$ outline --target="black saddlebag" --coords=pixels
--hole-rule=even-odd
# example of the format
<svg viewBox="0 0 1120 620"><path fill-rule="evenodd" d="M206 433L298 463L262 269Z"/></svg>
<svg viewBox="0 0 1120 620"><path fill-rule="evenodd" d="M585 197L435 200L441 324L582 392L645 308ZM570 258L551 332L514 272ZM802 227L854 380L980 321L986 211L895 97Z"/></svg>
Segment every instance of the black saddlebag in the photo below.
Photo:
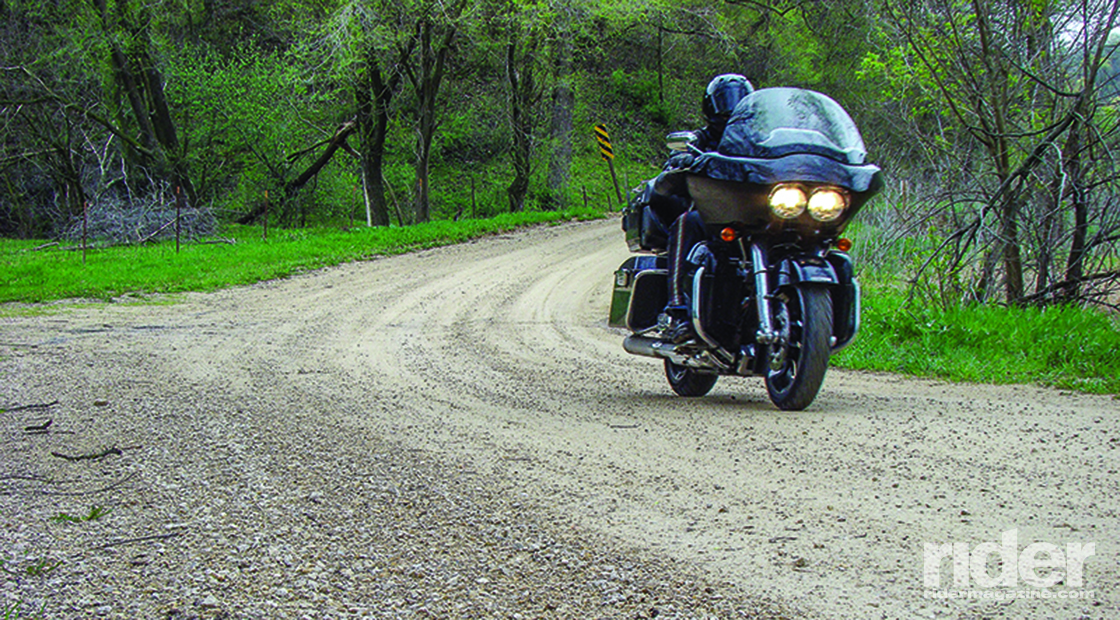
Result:
<svg viewBox="0 0 1120 620"><path fill-rule="evenodd" d="M667 246L668 233L665 226L650 208L650 200L653 194L652 182L647 182L631 191L632 197L623 212L622 227L625 232L628 246L631 252L657 252L664 251Z"/></svg>

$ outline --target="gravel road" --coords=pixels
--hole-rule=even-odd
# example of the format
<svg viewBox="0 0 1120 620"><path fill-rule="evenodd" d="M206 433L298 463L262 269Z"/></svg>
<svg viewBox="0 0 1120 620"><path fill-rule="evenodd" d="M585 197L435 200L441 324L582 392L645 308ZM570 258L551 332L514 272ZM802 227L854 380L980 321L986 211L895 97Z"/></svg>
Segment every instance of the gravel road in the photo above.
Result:
<svg viewBox="0 0 1120 620"><path fill-rule="evenodd" d="M964 385L831 370L817 401L804 413L777 412L758 379L722 379L710 396L699 400L674 398L656 361L623 353L620 333L605 326L612 272L627 254L616 220L531 229L446 248L337 267L256 286L156 300L0 308L0 593L0 610L56 618L945 618L1120 618L1120 476L1120 400L1021 386ZM926 544L954 545L958 564L972 556L972 573L947 558L939 564L937 589L922 581ZM968 575L975 598L932 599ZM1006 588L985 587L984 579L1003 575ZM1030 557L1055 565L1030 571Z"/></svg>

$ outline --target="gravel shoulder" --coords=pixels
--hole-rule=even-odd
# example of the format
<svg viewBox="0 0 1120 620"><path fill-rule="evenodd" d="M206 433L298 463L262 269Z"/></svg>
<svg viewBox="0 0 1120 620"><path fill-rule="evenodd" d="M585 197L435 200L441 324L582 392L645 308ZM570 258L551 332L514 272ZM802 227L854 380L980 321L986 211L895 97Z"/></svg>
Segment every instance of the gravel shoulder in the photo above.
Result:
<svg viewBox="0 0 1120 620"><path fill-rule="evenodd" d="M171 304L69 304L0 323L0 460L0 605L47 610L47 617L165 618L534 617L1114 618L1120 616L1120 568L1114 541L1120 538L1120 401L1030 387L963 385L831 370L815 405L800 413L782 413L770 406L760 379L722 379L708 398L673 398L656 361L625 354L619 332L604 326L612 272L627 255L615 220L532 229L451 247L339 267L251 287L177 297ZM939 600L923 597L923 544L998 542L1015 529L1020 552L1029 543L1095 543L1095 555L1085 560L1083 586L1094 599ZM112 510L98 520L61 524L50 517L87 515L93 506ZM96 460L59 457L97 454L118 449ZM52 420L46 434L24 430ZM951 563L945 562L940 579L951 583Z"/></svg>

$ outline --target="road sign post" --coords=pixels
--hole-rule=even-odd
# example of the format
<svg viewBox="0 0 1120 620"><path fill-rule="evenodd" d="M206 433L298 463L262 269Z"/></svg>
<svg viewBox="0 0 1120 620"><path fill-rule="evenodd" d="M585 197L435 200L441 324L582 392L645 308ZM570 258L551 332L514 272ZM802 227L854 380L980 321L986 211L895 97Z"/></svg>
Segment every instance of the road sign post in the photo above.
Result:
<svg viewBox="0 0 1120 620"><path fill-rule="evenodd" d="M613 164L614 155L607 130L605 124L599 124L594 127L595 136L599 147L601 157L607 162L619 204L622 205L623 201L622 195Z"/></svg>

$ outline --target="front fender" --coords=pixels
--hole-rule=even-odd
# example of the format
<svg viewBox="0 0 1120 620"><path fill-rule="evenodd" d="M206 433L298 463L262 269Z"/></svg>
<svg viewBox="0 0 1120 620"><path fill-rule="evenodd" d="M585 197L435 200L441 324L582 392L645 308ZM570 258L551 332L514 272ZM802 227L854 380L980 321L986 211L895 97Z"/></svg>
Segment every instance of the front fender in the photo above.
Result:
<svg viewBox="0 0 1120 620"><path fill-rule="evenodd" d="M826 259L811 255L798 255L783 259L779 267L778 276L778 288L799 284L812 284L835 285L840 284L840 279L833 265Z"/></svg>
<svg viewBox="0 0 1120 620"><path fill-rule="evenodd" d="M829 287L833 306L833 352L841 350L851 342L858 332L860 323L860 292L851 258L845 253L831 250L824 258L812 255L798 255L785 258L778 267L778 287L802 285L821 285Z"/></svg>

